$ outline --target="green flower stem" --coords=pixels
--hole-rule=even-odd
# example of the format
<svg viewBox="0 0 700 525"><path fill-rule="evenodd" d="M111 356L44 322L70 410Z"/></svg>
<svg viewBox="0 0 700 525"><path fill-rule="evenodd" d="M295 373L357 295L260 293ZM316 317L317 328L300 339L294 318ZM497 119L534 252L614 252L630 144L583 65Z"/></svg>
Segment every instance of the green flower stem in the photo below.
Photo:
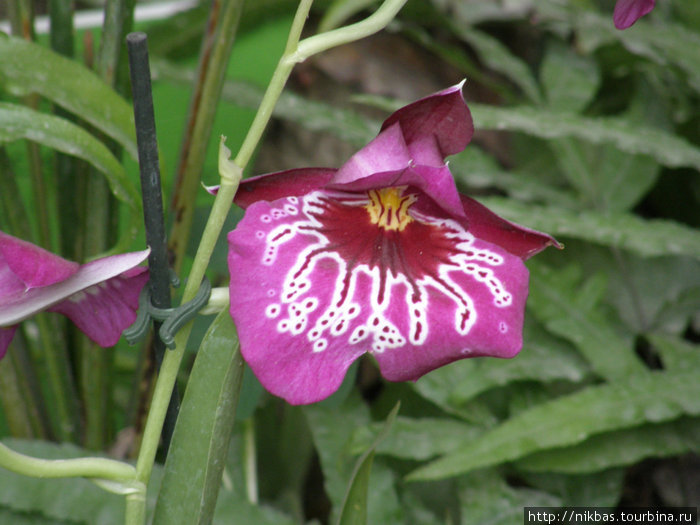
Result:
<svg viewBox="0 0 700 525"><path fill-rule="evenodd" d="M221 176L221 185L216 196L183 293L182 302L190 301L197 292L237 190L240 177L252 155L272 114L273 109L295 64L314 54L338 45L362 38L380 30L387 25L407 0L388 0L371 16L364 21L344 28L334 30L299 42L304 23L307 18L313 0L301 0L293 21L285 51L275 71L252 124L234 161L222 160L221 147L219 162ZM146 485L150 477L167 408L184 352L192 327L191 321L176 334L174 350L167 351L161 366L144 432L136 467L136 480ZM126 525L142 524L145 501L127 497Z"/></svg>
<svg viewBox="0 0 700 525"><path fill-rule="evenodd" d="M169 237L169 249L174 255L174 272L180 272L191 232L191 228L198 186L222 88L243 5L243 0L214 0L201 51L194 90L191 101L176 174L176 180L172 202L172 214L174 221Z"/></svg>
<svg viewBox="0 0 700 525"><path fill-rule="evenodd" d="M304 61L311 56L337 46L352 42L371 35L385 28L393 19L408 0L386 0L371 16L359 22L310 37L300 42L296 51L288 59L296 63Z"/></svg>
<svg viewBox="0 0 700 525"><path fill-rule="evenodd" d="M104 458L83 458L51 460L36 458L19 453L0 443L0 466L6 469L21 475L44 478L81 477L101 479L130 484L134 480L135 470L133 466L123 462Z"/></svg>

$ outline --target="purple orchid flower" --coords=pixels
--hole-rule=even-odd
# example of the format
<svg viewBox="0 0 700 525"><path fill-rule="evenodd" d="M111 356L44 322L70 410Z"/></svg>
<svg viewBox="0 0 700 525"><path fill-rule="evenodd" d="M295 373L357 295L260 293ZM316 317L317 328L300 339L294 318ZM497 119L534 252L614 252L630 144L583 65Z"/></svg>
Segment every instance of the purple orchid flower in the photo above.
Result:
<svg viewBox="0 0 700 525"><path fill-rule="evenodd" d="M474 134L472 120L459 84L397 110L384 123L378 136L338 169L306 168L265 175L243 181L235 200L247 212L229 237L230 312L238 328L242 354L266 389L296 405L322 400L338 389L350 364L367 351L374 356L384 377L391 381L415 380L427 372L458 359L477 356L512 357L521 350L524 309L528 290L528 273L523 260L558 242L550 236L508 222L467 196L459 194L444 158L463 150Z"/></svg>
<svg viewBox="0 0 700 525"><path fill-rule="evenodd" d="M132 324L136 318L140 291L148 280L148 268L137 266L150 254L148 250L105 257L82 265L64 259L28 242L19 239L0 231L0 359L4 356L16 329L18 323L41 311L58 312L70 318L89 338L102 347L113 346L118 340L123 330Z"/></svg>
<svg viewBox="0 0 700 525"><path fill-rule="evenodd" d="M613 19L615 27L621 30L625 29L633 25L638 19L647 14L655 7L655 0L617 0L614 10Z"/></svg>

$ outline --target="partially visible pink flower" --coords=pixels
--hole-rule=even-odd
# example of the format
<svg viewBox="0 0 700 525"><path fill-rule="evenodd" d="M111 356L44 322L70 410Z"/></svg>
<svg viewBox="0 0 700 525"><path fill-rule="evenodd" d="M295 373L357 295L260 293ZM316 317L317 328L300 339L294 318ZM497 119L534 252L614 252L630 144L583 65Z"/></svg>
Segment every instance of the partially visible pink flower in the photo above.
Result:
<svg viewBox="0 0 700 525"><path fill-rule="evenodd" d="M0 359L4 356L16 329L17 324L41 311L58 312L70 318L89 338L102 347L114 346L123 331L135 321L140 291L149 279L147 267L137 267L148 256L149 250L105 257L82 265L66 260L30 243L0 231Z"/></svg>
<svg viewBox="0 0 700 525"><path fill-rule="evenodd" d="M525 303L528 291L528 272L522 261L556 242L551 236L510 223L467 196L459 194L444 158L463 150L474 134L471 116L458 85L399 109L384 122L380 134L338 169L308 168L264 175L243 181L235 200L247 212L229 237L230 311L238 329L242 354L264 387L293 404L313 403L330 395L339 387L350 364L364 353L372 353L384 377L391 381L415 380L427 372L458 359L481 356L512 357L520 351Z"/></svg>
<svg viewBox="0 0 700 525"><path fill-rule="evenodd" d="M638 19L647 14L655 7L655 0L617 0L614 11L613 18L615 27L620 30L625 29L633 25Z"/></svg>

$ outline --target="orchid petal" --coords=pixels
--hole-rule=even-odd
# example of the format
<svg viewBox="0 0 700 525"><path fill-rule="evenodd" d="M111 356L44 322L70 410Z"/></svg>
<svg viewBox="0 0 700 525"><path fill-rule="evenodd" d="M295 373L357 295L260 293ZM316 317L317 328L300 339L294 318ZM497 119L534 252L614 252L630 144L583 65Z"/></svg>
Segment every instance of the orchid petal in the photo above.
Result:
<svg viewBox="0 0 700 525"><path fill-rule="evenodd" d="M507 251L525 260L535 255L550 245L561 249L562 245L551 236L519 225L503 219L475 200L465 195L459 195L467 218L467 229L477 238L501 247Z"/></svg>
<svg viewBox="0 0 700 525"><path fill-rule="evenodd" d="M332 178L337 170L330 168L301 168L272 173L242 180L234 200L237 205L245 209L253 203L262 200L271 201L290 196L300 196L325 186Z"/></svg>
<svg viewBox="0 0 700 525"><path fill-rule="evenodd" d="M404 140L403 134L400 125L395 124L382 131L378 136L352 156L336 173L330 183L335 184L346 184L366 178L376 173L400 171L408 167L412 161L411 155L407 145Z"/></svg>
<svg viewBox="0 0 700 525"><path fill-rule="evenodd" d="M0 273L3 267L12 272L17 279L21 280L26 288L32 288L50 285L66 279L78 270L79 264L64 259L28 242L9 235L0 231ZM0 284L0 290L2 290L4 285Z"/></svg>
<svg viewBox="0 0 700 525"><path fill-rule="evenodd" d="M333 168L326 168L317 167L313 168L305 168L293 169L256 176L242 180L233 201L240 207L245 209L253 203L262 200L270 201L289 196L299 196L321 188L329 182L337 170ZM212 195L217 195L220 185L204 187Z"/></svg>
<svg viewBox="0 0 700 525"><path fill-rule="evenodd" d="M16 326L9 327L0 327L0 361L6 353L7 349L13 338L16 330Z"/></svg>
<svg viewBox="0 0 700 525"><path fill-rule="evenodd" d="M411 187L390 188L390 193L405 205L386 217L400 220L393 227L377 221L370 211L375 203L370 192L315 191L307 195L253 204L230 237L229 265L231 273L231 314L238 327L243 356L266 389L294 404L309 403L325 398L338 388L348 367L360 355L368 351L376 357L383 374L389 380L415 379L430 370L460 358L484 355L511 357L520 350L524 305L527 294L527 271L522 260L499 247L477 239L423 193ZM432 210L440 215L430 216L422 210Z"/></svg>
<svg viewBox="0 0 700 525"><path fill-rule="evenodd" d="M119 275L97 283L72 295L67 299L51 307L50 311L61 313L73 321L89 338L102 347L109 347L115 345L119 339L123 331L135 321L139 302L140 291L149 279L148 269L144 267L135 267L127 270Z"/></svg>
<svg viewBox="0 0 700 525"><path fill-rule="evenodd" d="M615 27L620 30L625 29L633 25L638 19L647 14L655 7L655 0L618 0L614 8L613 19Z"/></svg>
<svg viewBox="0 0 700 525"><path fill-rule="evenodd" d="M147 258L150 250L116 255L96 260L79 267L71 276L64 280L51 285L37 288L32 288L19 295L15 295L8 301L0 302L0 326L7 326L15 324L66 299L80 292L121 274L135 267Z"/></svg>
<svg viewBox="0 0 700 525"><path fill-rule="evenodd" d="M471 114L462 95L463 81L461 83L407 105L394 112L383 124L382 131L398 123L400 126L406 143L416 164L437 165L438 160L444 160L445 157L461 152L471 140L474 130Z"/></svg>

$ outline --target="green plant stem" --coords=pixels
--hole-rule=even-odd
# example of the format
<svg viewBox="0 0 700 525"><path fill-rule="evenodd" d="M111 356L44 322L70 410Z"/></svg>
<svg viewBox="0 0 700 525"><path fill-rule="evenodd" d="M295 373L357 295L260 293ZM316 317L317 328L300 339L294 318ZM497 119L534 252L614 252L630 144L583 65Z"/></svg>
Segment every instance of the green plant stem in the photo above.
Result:
<svg viewBox="0 0 700 525"><path fill-rule="evenodd" d="M296 63L304 61L311 56L332 48L367 37L385 28L394 18L408 0L386 0L374 13L367 18L354 24L336 29L307 38L300 42L295 53L291 54L287 59Z"/></svg>
<svg viewBox="0 0 700 525"><path fill-rule="evenodd" d="M12 32L13 35L30 40L34 40L33 14L32 5L30 0L10 0L7 5Z"/></svg>
<svg viewBox="0 0 700 525"><path fill-rule="evenodd" d="M97 72L107 85L118 88L121 80L128 77L120 66L123 62L125 66L127 61L123 60L124 38L133 26L133 13L135 0L111 0L106 3L102 32L102 36L95 64Z"/></svg>
<svg viewBox="0 0 700 525"><path fill-rule="evenodd" d="M28 476L46 478L78 477L95 478L127 483L133 481L135 471L134 467L124 462L103 458L83 458L51 460L36 458L19 453L0 443L0 466L16 473Z"/></svg>
<svg viewBox="0 0 700 525"><path fill-rule="evenodd" d="M79 206L75 206L76 200L76 190L79 186L80 171L85 169L84 164L74 157L64 153L55 152L55 160L54 175L56 179L56 194L60 232L60 252L63 256L76 261L78 257L80 229L75 226L81 223ZM49 4L50 26L50 38L51 48L62 55L70 58L74 57L73 18L73 3L60 0L51 0ZM72 114L57 105L54 109L54 114L74 122L75 118Z"/></svg>
<svg viewBox="0 0 700 525"><path fill-rule="evenodd" d="M222 174L221 185L216 196L183 293L182 302L187 302L193 298L199 287L237 190L240 176L252 155L272 114L273 109L295 64L318 52L367 36L386 26L406 0L388 0L371 16L363 22L344 28L339 29L299 42L304 23L307 18L313 0L301 0L294 18L285 51L277 66L254 120L233 163L229 163L229 170L237 171L238 178ZM150 477L167 408L184 352L192 327L191 321L176 334L174 350L166 352L156 384L136 466L136 480L146 486ZM143 514L142 504L134 499L127 499L126 520L127 525L136 525ZM311 44L303 44L311 40Z"/></svg>
<svg viewBox="0 0 700 525"><path fill-rule="evenodd" d="M77 438L79 408L77 393L69 364L68 355L62 339L57 343L55 335L58 331L55 325L59 320L54 316L50 317L40 314L34 318L38 326L40 339L40 350L45 360L48 388L53 408L54 424L54 432L58 440L75 442Z"/></svg>
<svg viewBox="0 0 700 525"><path fill-rule="evenodd" d="M4 416L12 436L20 438L32 438L36 436L35 426L32 421L33 418L22 388L22 382L18 368L15 366L16 348L13 347L12 350L4 359L0 360L0 401Z"/></svg>
<svg viewBox="0 0 700 525"><path fill-rule="evenodd" d="M243 5L243 0L214 0L210 12L209 20L202 44L193 95L191 100L177 168L171 208L174 220L169 237L169 250L174 256L173 267L176 273L180 273L190 235L198 184L201 178L201 174L221 92Z"/></svg>
<svg viewBox="0 0 700 525"><path fill-rule="evenodd" d="M243 422L243 431L244 439L243 444L244 468L246 491L247 500L252 504L258 504L257 458L255 428L255 421L253 415Z"/></svg>

